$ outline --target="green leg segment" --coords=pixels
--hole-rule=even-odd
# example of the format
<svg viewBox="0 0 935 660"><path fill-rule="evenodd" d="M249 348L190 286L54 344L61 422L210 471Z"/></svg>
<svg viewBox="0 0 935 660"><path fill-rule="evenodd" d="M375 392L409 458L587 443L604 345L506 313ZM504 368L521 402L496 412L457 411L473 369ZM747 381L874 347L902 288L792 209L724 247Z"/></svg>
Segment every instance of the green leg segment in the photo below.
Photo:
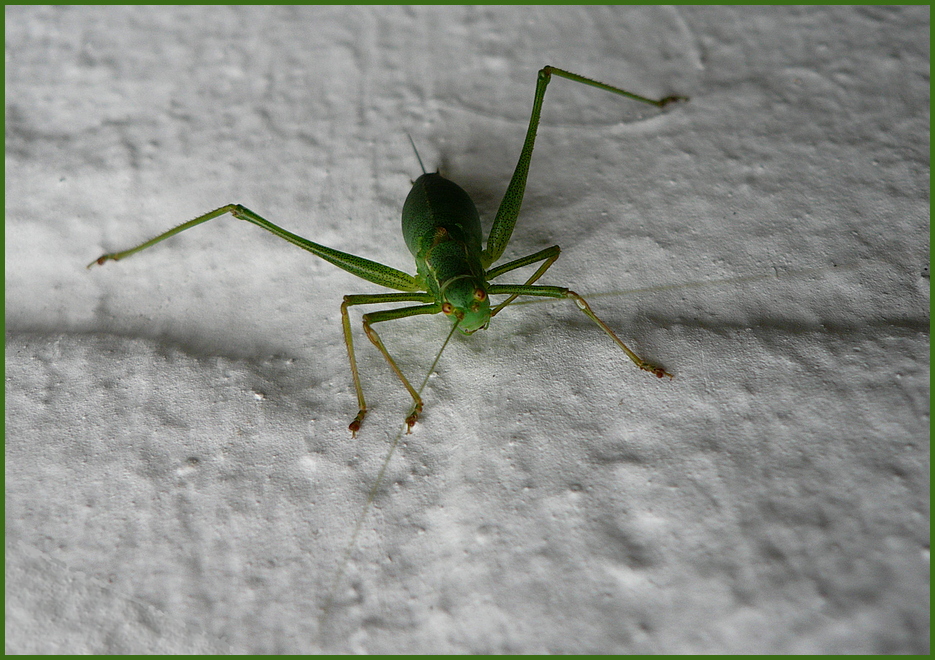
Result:
<svg viewBox="0 0 935 660"><path fill-rule="evenodd" d="M417 278L385 265L315 243L281 228L248 209L238 204L230 204L191 220L133 248L120 252L103 255L87 266L90 267L96 264L102 265L109 260L119 260L147 248L187 229L229 213L236 218L252 223L326 260L342 269L363 279L389 288L404 291L421 291L425 289Z"/></svg>
<svg viewBox="0 0 935 660"><path fill-rule="evenodd" d="M349 295L345 296L341 308L345 342L348 352L351 369L359 405L359 412L349 426L354 437L359 430L367 409L361 385L353 347L348 307L356 305L398 302L421 302L430 304L368 313L363 316L363 324L364 330L370 340L380 351L394 372L413 398L413 406L406 420L408 434L422 411L422 401L419 393L415 390L387 350L379 336L371 326L375 323L425 314L436 314L441 312L441 305L434 303L431 294L423 294L389 294Z"/></svg>
<svg viewBox="0 0 935 660"><path fill-rule="evenodd" d="M517 220L524 195L529 167L535 143L537 129L539 124L545 92L552 75L558 76L662 108L670 103L687 99L683 97L672 96L657 100L646 98L606 84L555 67L547 66L539 71L533 106L523 148L509 185L500 205L488 238L487 245L482 254L482 264L486 269L499 259L508 244Z"/></svg>
<svg viewBox="0 0 935 660"><path fill-rule="evenodd" d="M636 366L661 378L665 376L672 378L672 374L667 373L663 368L652 364L644 360L637 355L619 339L609 326L596 315L585 300L578 294L566 288L561 287L537 285L532 286L528 285L488 285L488 293L492 295L501 294L511 295L510 301L517 296L524 295L557 298L569 298L574 300L579 309L593 321L622 349Z"/></svg>
<svg viewBox="0 0 935 660"><path fill-rule="evenodd" d="M531 285L539 279L558 258L560 256L561 250L559 246L552 246L532 255L512 261L492 269L487 273L488 279L492 279L502 274L530 264L545 260L545 261L525 283L526 286ZM495 316L500 311L514 300L519 294L513 294L491 311L491 317Z"/></svg>

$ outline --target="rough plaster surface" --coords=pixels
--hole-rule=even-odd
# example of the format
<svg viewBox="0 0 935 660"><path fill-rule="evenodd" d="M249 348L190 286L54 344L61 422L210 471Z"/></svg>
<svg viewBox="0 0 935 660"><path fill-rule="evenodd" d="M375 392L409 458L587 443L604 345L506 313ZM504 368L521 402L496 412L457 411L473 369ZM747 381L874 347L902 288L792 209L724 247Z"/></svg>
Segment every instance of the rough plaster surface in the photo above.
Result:
<svg viewBox="0 0 935 660"><path fill-rule="evenodd" d="M8 652L919 652L929 651L929 8L397 7L27 7L6 8L6 647ZM394 456L324 618L320 613L370 488L407 409L406 394L361 334L357 348L372 411L356 441L345 428L356 409L337 312L342 294L379 290L257 229L231 219L214 221L122 262L87 271L84 264L224 203L238 202L311 239L412 271L397 225L401 204L418 169L406 136L411 133L425 161L468 189L489 224L519 153L538 69L548 62L649 95L688 94L692 102L659 112L562 80L551 85L523 210L507 258L560 243L564 255L542 281L587 293L813 270L793 276L593 298L594 309L637 350L677 374L670 383L639 372L570 302L517 307L498 316L487 331L452 344L427 387L425 416ZM385 327L384 337L408 374L424 374L446 330L443 318L420 318Z"/></svg>

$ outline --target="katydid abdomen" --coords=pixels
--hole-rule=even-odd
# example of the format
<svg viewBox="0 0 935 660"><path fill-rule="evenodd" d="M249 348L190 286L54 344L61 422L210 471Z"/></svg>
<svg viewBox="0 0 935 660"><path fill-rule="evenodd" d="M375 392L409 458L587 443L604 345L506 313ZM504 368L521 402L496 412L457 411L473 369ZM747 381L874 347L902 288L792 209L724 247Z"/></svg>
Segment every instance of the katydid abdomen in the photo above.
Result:
<svg viewBox="0 0 935 660"><path fill-rule="evenodd" d="M404 204L402 214L402 232L408 248L415 258L417 273L444 313L457 322L460 331L469 334L488 325L490 317L490 309L485 271L481 263L481 230L479 216L474 203L462 188L436 173L421 175L415 182Z"/></svg>

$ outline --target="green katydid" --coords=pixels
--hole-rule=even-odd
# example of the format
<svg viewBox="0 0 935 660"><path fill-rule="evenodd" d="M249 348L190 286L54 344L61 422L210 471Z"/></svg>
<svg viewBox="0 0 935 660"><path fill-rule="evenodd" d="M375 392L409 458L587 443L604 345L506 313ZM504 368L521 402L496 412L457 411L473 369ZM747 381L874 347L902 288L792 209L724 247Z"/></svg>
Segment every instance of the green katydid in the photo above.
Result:
<svg viewBox="0 0 935 660"><path fill-rule="evenodd" d="M492 268L507 247L521 208L545 92L552 74L662 108L670 103L687 99L677 96L654 100L548 65L539 71L533 106L524 143L515 171L497 212L484 249L481 245L482 235L478 212L466 191L437 173L424 173L414 183L402 210L402 233L408 248L415 258L417 274L413 276L383 264L320 245L281 228L239 204L229 204L191 220L133 248L100 256L87 267L127 257L189 228L227 214L255 224L357 276L401 293L346 295L341 306L343 333L360 410L348 427L355 437L367 411L354 351L348 307L381 303L412 302L420 305L363 314L363 328L412 397L414 403L405 421L409 433L424 407L420 394L409 382L371 325L375 323L425 314L445 313L453 321L452 334L456 328L467 336L488 326L490 319L519 296L573 299L579 309L599 326L639 368L661 377L673 375L639 357L597 316L581 296L567 288L534 284L560 256L560 247L554 246ZM522 284L492 284L488 282L510 271L541 262L539 268ZM507 295L506 299L492 308L490 295Z"/></svg>

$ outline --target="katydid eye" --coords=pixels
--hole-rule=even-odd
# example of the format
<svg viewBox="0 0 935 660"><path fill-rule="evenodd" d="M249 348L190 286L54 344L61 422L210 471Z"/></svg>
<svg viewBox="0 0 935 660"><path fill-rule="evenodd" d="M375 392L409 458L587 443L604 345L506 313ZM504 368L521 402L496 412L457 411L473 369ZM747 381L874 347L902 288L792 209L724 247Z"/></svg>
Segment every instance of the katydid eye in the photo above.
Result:
<svg viewBox="0 0 935 660"><path fill-rule="evenodd" d="M485 300L487 296L486 292L480 288L476 288L474 292L473 296L475 300L479 302Z"/></svg>
<svg viewBox="0 0 935 660"><path fill-rule="evenodd" d="M444 314L449 315L454 311L454 307L451 303L447 302L446 302L442 304L442 311Z"/></svg>

